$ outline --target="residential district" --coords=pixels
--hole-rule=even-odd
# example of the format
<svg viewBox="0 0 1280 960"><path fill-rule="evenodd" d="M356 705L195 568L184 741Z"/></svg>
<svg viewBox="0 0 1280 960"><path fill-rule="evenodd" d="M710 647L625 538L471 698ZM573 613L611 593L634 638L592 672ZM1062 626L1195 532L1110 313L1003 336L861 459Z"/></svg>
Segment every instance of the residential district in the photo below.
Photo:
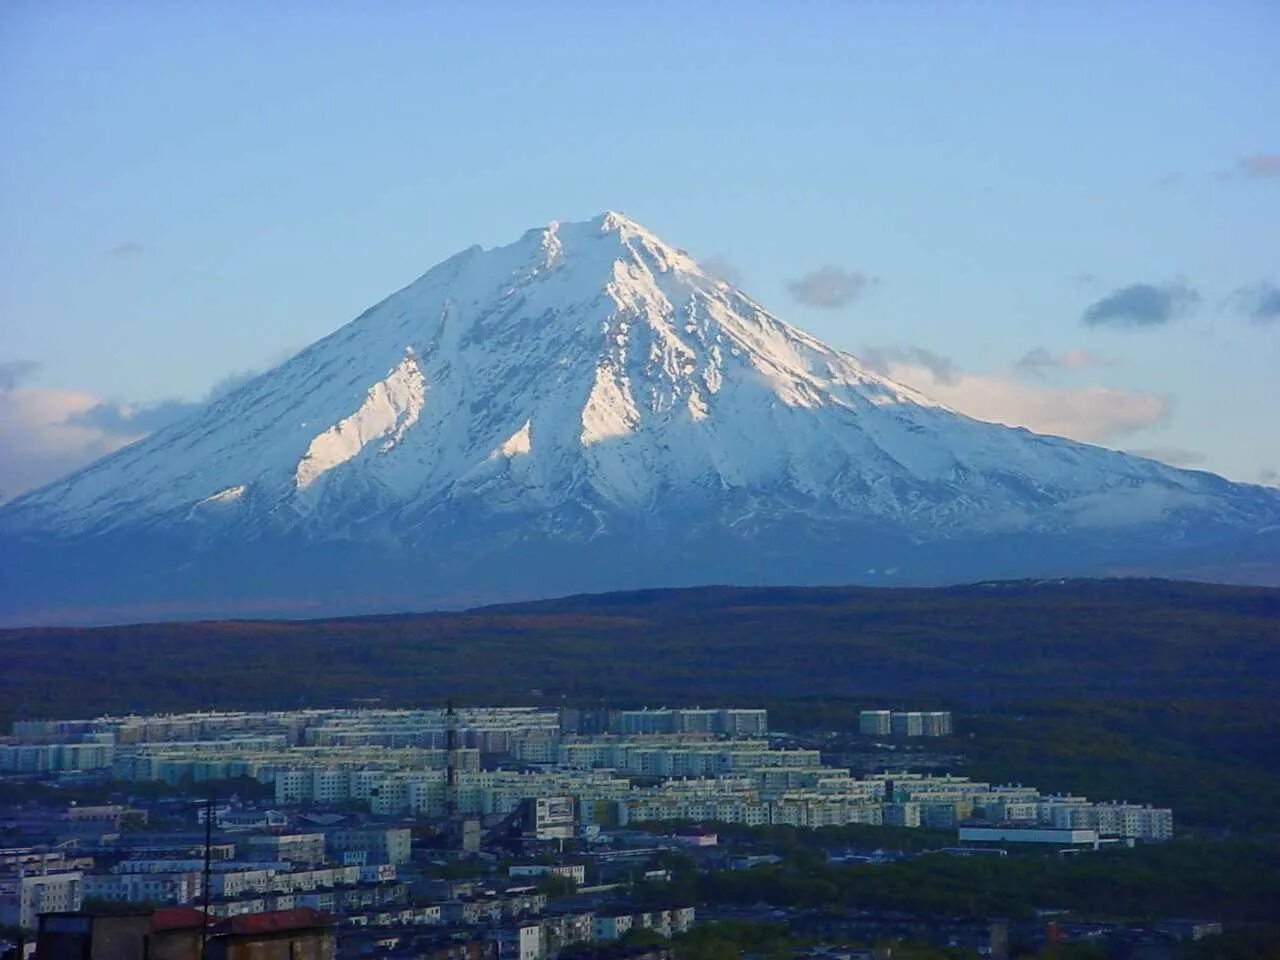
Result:
<svg viewBox="0 0 1280 960"><path fill-rule="evenodd" d="M19 721L0 743L0 776L8 787L46 788L0 809L0 923L17 932L14 953L43 958L254 956L536 960L628 939L628 931L646 930L665 938L689 931L699 919L692 902L633 900L635 885L662 891L664 854L679 850L707 870L750 869L770 858L731 851L718 842L716 824L819 828L855 824L943 828L955 832L951 853L1000 855L1012 845L1038 844L1069 852L1168 839L1174 831L1170 809L1041 793L1032 785L984 783L944 773L885 770L858 776L771 731L763 709L447 709L317 709ZM867 738L949 737L950 713L867 710L859 730ZM59 801L59 792L121 781L129 790L121 803ZM1001 936L984 929L976 946L998 958Z"/></svg>

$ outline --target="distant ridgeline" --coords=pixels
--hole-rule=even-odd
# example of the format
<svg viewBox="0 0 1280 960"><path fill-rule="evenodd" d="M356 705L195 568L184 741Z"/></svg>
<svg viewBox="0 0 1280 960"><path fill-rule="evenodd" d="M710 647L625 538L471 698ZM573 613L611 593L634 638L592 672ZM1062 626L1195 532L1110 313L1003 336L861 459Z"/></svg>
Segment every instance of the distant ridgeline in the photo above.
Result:
<svg viewBox="0 0 1280 960"><path fill-rule="evenodd" d="M1272 701L1280 697L1280 590L1150 580L1009 581L938 589L816 588L702 588L591 595L454 613L304 621L228 621L0 631L0 721L113 712L327 705L379 698L386 706L458 698L473 702L617 702L715 705L741 699L912 695L920 706L979 705L1096 697Z"/></svg>

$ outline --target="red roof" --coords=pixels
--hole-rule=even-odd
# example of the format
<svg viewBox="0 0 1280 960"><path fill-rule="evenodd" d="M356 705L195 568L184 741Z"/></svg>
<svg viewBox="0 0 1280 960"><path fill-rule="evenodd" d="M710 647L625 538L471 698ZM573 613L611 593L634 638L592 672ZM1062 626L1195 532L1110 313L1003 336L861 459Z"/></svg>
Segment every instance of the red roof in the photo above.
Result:
<svg viewBox="0 0 1280 960"><path fill-rule="evenodd" d="M333 918L326 914L308 907L301 907L287 910L243 915L227 918L217 923L213 928L213 933L238 935L270 933L327 926L333 922Z"/></svg>
<svg viewBox="0 0 1280 960"><path fill-rule="evenodd" d="M152 915L152 929L158 931L180 929L203 926L207 921L206 915L200 910L190 907L172 907L155 910Z"/></svg>

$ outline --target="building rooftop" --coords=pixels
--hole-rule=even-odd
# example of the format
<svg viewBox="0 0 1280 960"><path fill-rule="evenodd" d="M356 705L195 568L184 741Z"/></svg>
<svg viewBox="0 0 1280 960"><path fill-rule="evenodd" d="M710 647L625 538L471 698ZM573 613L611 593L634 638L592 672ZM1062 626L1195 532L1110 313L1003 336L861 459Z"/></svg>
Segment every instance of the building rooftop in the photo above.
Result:
<svg viewBox="0 0 1280 960"><path fill-rule="evenodd" d="M227 918L217 923L212 929L215 934L247 935L252 934L263 934L329 926L334 922L334 918L327 914L307 907L286 910L244 915Z"/></svg>
<svg viewBox="0 0 1280 960"><path fill-rule="evenodd" d="M192 907L180 907L157 909L152 915L152 929L157 931L166 930L171 930L203 927L207 922L207 916L201 911Z"/></svg>

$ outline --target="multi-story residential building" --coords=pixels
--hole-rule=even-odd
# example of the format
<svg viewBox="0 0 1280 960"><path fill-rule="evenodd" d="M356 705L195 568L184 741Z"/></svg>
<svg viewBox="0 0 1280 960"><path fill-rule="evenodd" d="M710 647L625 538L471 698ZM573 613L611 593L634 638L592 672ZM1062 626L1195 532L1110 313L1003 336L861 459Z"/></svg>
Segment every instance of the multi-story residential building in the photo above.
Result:
<svg viewBox="0 0 1280 960"><path fill-rule="evenodd" d="M894 801L921 800L931 797L964 796L974 797L992 792L991 784L983 782L972 781L965 777L946 775L933 775L899 772L886 772L872 775L864 779L886 783L886 797Z"/></svg>
<svg viewBox="0 0 1280 960"><path fill-rule="evenodd" d="M83 894L85 898L120 902L178 904L190 904L198 901L203 891L202 874L198 869L187 872L165 872L86 874L83 879Z"/></svg>
<svg viewBox="0 0 1280 960"><path fill-rule="evenodd" d="M953 731L952 717L950 711L927 711L922 713L923 721L923 736L931 737L950 736Z"/></svg>
<svg viewBox="0 0 1280 960"><path fill-rule="evenodd" d="M544 955L551 957L558 956L563 949L571 944L587 942L594 939L594 911L581 911L555 914L545 917L542 922Z"/></svg>
<svg viewBox="0 0 1280 960"><path fill-rule="evenodd" d="M917 737L923 735L924 727L923 713L917 711L908 711L904 712L892 712L891 717L891 734L895 737Z"/></svg>
<svg viewBox="0 0 1280 960"><path fill-rule="evenodd" d="M299 834L257 835L248 837L244 847L248 856L254 859L312 866L324 863L326 859L325 838L324 833L297 833Z"/></svg>
<svg viewBox="0 0 1280 960"><path fill-rule="evenodd" d="M359 884L361 880L361 868L358 864L322 867L309 870L248 869L219 871L211 874L211 894L217 898L229 900L255 894L274 893L299 893Z"/></svg>
<svg viewBox="0 0 1280 960"><path fill-rule="evenodd" d="M585 866L581 864L529 864L527 865L514 865L508 868L508 876L515 878L523 878L549 876L554 876L566 878L578 885L585 883Z"/></svg>
<svg viewBox="0 0 1280 960"><path fill-rule="evenodd" d="M409 862L411 854L411 831L408 827L339 828L328 833L329 846L335 853L360 852L366 855L365 862L371 864L404 864Z"/></svg>
<svg viewBox="0 0 1280 960"><path fill-rule="evenodd" d="M119 830L123 822L129 821L137 825L145 825L148 819L148 814L146 810L115 804L105 805L73 805L68 808L65 815L68 824L110 831Z"/></svg>
<svg viewBox="0 0 1280 960"><path fill-rule="evenodd" d="M887 710L861 710L859 716L859 731L861 735L868 736L887 737L892 734L891 711Z"/></svg>
<svg viewBox="0 0 1280 960"><path fill-rule="evenodd" d="M671 909L657 910L633 914L632 929L649 929L667 938L691 930L694 920L694 908L689 907Z"/></svg>
<svg viewBox="0 0 1280 960"><path fill-rule="evenodd" d="M603 941L613 941L620 938L633 928L633 915L625 910L597 910L593 919L593 939Z"/></svg>
<svg viewBox="0 0 1280 960"><path fill-rule="evenodd" d="M1037 806L1036 822L1059 829L1094 829L1102 836L1149 840L1165 840L1172 838L1173 828L1172 810L1166 808L1154 808L1149 805L1117 803L1091 803L1082 797L1045 797Z"/></svg>
<svg viewBox="0 0 1280 960"><path fill-rule="evenodd" d="M46 744L0 744L0 772L13 773L47 773L97 770L111 767L115 757L115 745L110 743L80 742Z"/></svg>
<svg viewBox="0 0 1280 960"><path fill-rule="evenodd" d="M767 711L763 709L749 708L731 708L717 711L717 725L712 732L729 737L763 737L769 732Z"/></svg>
<svg viewBox="0 0 1280 960"><path fill-rule="evenodd" d="M94 862L92 857L77 855L76 851L64 848L54 849L47 846L37 846L0 848L0 877L24 875L62 873L92 869Z"/></svg>
<svg viewBox="0 0 1280 960"><path fill-rule="evenodd" d="M952 717L950 711L908 711L864 710L859 713L859 731L863 736L892 737L946 736L952 734Z"/></svg>
<svg viewBox="0 0 1280 960"><path fill-rule="evenodd" d="M498 945L498 955L501 960L540 960L545 956L544 947L544 932L541 922L526 921L509 923L496 929L493 936Z"/></svg>
<svg viewBox="0 0 1280 960"><path fill-rule="evenodd" d="M509 891L503 895L465 897L447 901L442 904L443 916L446 923L465 924L499 923L506 919L536 917L545 910L547 898L533 888Z"/></svg>
<svg viewBox="0 0 1280 960"><path fill-rule="evenodd" d="M920 804L912 801L883 803L883 824L904 827L918 827L922 825Z"/></svg>
<svg viewBox="0 0 1280 960"><path fill-rule="evenodd" d="M627 736L650 734L704 733L733 737L745 737L764 736L768 731L767 711L760 709L706 709L647 709L618 711L610 717L609 728L612 732Z"/></svg>
<svg viewBox="0 0 1280 960"><path fill-rule="evenodd" d="M554 712L531 709L473 708L448 715L443 710L317 710L111 718L17 724L14 733L38 742L7 745L29 757L71 744L92 749L115 747L115 775L174 782L245 775L273 785L279 805L364 803L373 815L438 817L453 809L471 820L554 803L574 813L555 827L558 834L653 820L720 821L753 825L786 824L809 827L853 823L953 826L976 816L989 824L1027 824L1096 830L1104 836L1160 840L1172 835L1171 811L1128 804L1095 804L1078 797L1041 797L1033 787L997 786L960 777L891 772L855 778L845 769L824 768L818 751L777 749L766 739L767 715L760 709L690 709ZM342 828L329 830L328 848L345 867L395 866L409 857L409 834L404 828ZM250 861L240 871L288 872L284 864L319 865L325 854L317 833L306 841L265 835L240 845ZM869 735L944 736L952 729L947 711L873 711L860 714L860 728ZM255 831L284 828L291 811L250 812L233 824L230 807L218 810L219 827ZM168 848L147 840L129 858L197 855L200 837ZM481 752L509 753L533 769L481 769ZM98 827L95 811L80 807L75 823ZM462 745L452 753L444 748L451 727ZM458 773L452 789L445 768L452 762ZM216 844L217 856L231 857L226 844ZM610 733L583 737L607 724ZM100 825L115 830L109 816Z"/></svg>
<svg viewBox="0 0 1280 960"><path fill-rule="evenodd" d="M916 800L920 813L920 826L932 828L952 828L969 819L973 811L973 802L970 797L952 795L931 797L927 796Z"/></svg>
<svg viewBox="0 0 1280 960"><path fill-rule="evenodd" d="M1154 808L1150 805L1139 805L1112 802L1095 804L1097 827L1100 836L1107 837L1113 836L1118 837L1151 840L1166 840L1172 838L1172 811L1167 808Z"/></svg>
<svg viewBox="0 0 1280 960"><path fill-rule="evenodd" d="M720 776L746 770L774 767L821 767L820 753L815 750L773 750L766 741L747 740L729 741L688 741L673 743L641 738L618 738L583 742L572 741L561 744L558 754L559 766L574 768L606 768L636 776Z"/></svg>
<svg viewBox="0 0 1280 960"><path fill-rule="evenodd" d="M696 917L694 907L680 907L673 909L633 913L624 909L599 909L594 914L592 938L601 941L611 941L619 939L632 929L651 929L667 937L692 930Z"/></svg>
<svg viewBox="0 0 1280 960"><path fill-rule="evenodd" d="M81 910L83 896L83 873L76 871L36 875L13 874L0 879L0 923L34 930L38 928L40 914Z"/></svg>
<svg viewBox="0 0 1280 960"><path fill-rule="evenodd" d="M444 924L441 904L426 904L398 909L383 909L373 913L353 913L344 917L344 924L357 927L366 926L382 927L395 926L432 926Z"/></svg>

